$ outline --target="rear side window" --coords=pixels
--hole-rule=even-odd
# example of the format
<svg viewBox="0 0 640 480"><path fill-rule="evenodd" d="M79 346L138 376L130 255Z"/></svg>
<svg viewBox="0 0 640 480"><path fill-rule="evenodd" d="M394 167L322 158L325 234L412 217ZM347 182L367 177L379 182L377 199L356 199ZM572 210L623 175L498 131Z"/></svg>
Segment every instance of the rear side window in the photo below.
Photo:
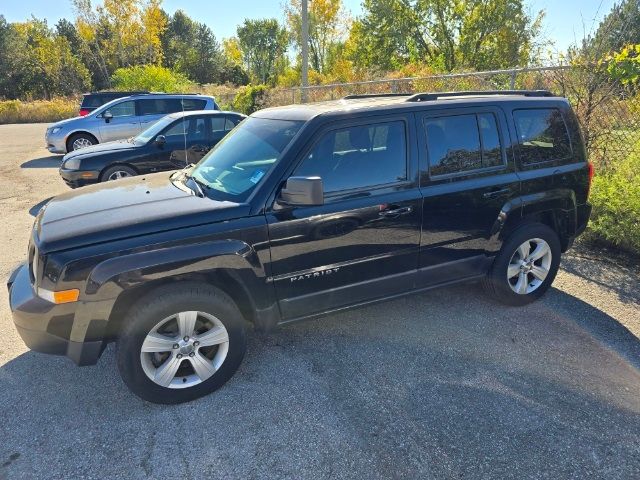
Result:
<svg viewBox="0 0 640 480"><path fill-rule="evenodd" d="M106 102L111 100L112 98L106 99L99 95L85 95L82 102L81 107L84 108L97 108L101 106Z"/></svg>
<svg viewBox="0 0 640 480"><path fill-rule="evenodd" d="M503 165L502 148L495 115L491 113L457 115L427 118L425 123L430 174L434 176L453 174L491 167Z"/></svg>
<svg viewBox="0 0 640 480"><path fill-rule="evenodd" d="M183 104L184 111L190 111L201 110L205 108L206 104L206 100L188 99L183 99L182 102L182 106Z"/></svg>
<svg viewBox="0 0 640 480"><path fill-rule="evenodd" d="M170 113L174 113L182 111L180 99L145 99L143 100L138 100L140 111L140 115L165 115Z"/></svg>
<svg viewBox="0 0 640 480"><path fill-rule="evenodd" d="M296 170L297 176L318 176L322 178L325 192L335 192L394 183L407 179L407 158L405 124L401 121L349 127L328 132L322 137Z"/></svg>
<svg viewBox="0 0 640 480"><path fill-rule="evenodd" d="M564 159L571 156L571 146L566 125L559 109L551 108L549 109L520 109L513 112L514 119L519 142L519 155L522 163L526 165Z"/></svg>

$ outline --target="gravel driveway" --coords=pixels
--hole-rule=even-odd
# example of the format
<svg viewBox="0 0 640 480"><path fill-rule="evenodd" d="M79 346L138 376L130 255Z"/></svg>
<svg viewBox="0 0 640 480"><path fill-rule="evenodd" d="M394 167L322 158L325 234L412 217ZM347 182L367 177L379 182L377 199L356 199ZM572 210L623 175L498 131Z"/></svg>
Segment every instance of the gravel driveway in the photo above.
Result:
<svg viewBox="0 0 640 480"><path fill-rule="evenodd" d="M478 285L467 285L441 289L375 306L289 326L269 336L251 335L247 356L237 375L221 390L201 400L177 407L146 404L130 394L118 376L111 347L95 367L77 368L67 359L28 352L12 326L6 288L0 289L0 479L37 478L423 478L640 478L640 461L640 269L629 260L580 247L566 255L554 287L542 301L523 308L508 308L485 299ZM28 236L35 212L42 200L67 190L56 171L60 159L43 150L45 125L0 125L0 277L6 279L13 268L25 259Z"/></svg>

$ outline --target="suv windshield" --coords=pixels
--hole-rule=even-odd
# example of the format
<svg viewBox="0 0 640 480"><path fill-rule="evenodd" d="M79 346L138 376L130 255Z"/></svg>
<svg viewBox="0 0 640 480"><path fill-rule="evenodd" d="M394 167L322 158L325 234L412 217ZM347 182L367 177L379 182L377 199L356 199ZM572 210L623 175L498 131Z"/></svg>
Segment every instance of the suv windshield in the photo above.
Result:
<svg viewBox="0 0 640 480"><path fill-rule="evenodd" d="M277 120L250 117L243 121L233 130L195 166L191 173L196 180L210 189L219 193L223 200L244 201L259 182L277 161L283 151L305 122L299 121Z"/></svg>

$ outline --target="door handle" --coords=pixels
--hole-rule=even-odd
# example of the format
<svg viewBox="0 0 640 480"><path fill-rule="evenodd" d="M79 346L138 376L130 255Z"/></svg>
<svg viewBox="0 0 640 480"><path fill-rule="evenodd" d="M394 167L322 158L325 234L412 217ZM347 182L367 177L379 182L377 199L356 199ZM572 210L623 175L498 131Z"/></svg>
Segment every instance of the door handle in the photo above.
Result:
<svg viewBox="0 0 640 480"><path fill-rule="evenodd" d="M483 194L483 198L493 198L505 195L511 192L511 188L501 188L503 189L494 190Z"/></svg>
<svg viewBox="0 0 640 480"><path fill-rule="evenodd" d="M391 218L411 213L413 211L413 207L409 206L394 208L383 210L379 212L379 216L384 217L391 217Z"/></svg>

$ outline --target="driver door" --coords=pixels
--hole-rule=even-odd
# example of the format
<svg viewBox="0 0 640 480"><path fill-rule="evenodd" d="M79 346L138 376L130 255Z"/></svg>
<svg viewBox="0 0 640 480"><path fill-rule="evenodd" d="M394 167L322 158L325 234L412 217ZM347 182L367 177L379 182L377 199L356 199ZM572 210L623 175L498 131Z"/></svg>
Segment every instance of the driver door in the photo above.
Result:
<svg viewBox="0 0 640 480"><path fill-rule="evenodd" d="M413 288L417 267L420 236L422 199L417 181L417 155L413 145L413 116L396 116L383 120L369 120L361 123L330 127L319 135L311 148L302 158L292 176L322 178L324 189L324 204L319 206L300 206L275 204L267 216L270 240L272 277L283 318L291 319L405 292Z"/></svg>

